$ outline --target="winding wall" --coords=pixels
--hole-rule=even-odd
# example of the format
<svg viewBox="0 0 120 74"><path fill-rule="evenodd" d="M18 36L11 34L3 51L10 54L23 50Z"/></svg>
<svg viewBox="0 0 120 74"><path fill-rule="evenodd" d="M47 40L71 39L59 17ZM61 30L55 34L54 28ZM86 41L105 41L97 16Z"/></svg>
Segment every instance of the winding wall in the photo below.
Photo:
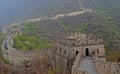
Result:
<svg viewBox="0 0 120 74"><path fill-rule="evenodd" d="M5 60L6 60L10 61L8 62L16 66L23 66L26 60L27 61L32 62L35 60L33 59L42 58L47 51L48 50L34 51L26 51L26 52L18 50L12 47L14 35L15 37L17 33L17 31L11 30L13 31L9 31L8 35L7 35L2 44L2 53L4 54L2 54Z"/></svg>

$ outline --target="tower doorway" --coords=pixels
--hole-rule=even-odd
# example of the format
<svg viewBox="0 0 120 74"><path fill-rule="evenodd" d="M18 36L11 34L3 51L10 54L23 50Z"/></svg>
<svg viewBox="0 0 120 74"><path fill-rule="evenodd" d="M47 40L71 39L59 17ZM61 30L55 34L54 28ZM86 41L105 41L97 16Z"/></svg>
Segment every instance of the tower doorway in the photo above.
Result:
<svg viewBox="0 0 120 74"><path fill-rule="evenodd" d="M89 50L90 49L86 48L85 53L86 56L89 56Z"/></svg>
<svg viewBox="0 0 120 74"><path fill-rule="evenodd" d="M76 57L78 55L79 51L76 51Z"/></svg>

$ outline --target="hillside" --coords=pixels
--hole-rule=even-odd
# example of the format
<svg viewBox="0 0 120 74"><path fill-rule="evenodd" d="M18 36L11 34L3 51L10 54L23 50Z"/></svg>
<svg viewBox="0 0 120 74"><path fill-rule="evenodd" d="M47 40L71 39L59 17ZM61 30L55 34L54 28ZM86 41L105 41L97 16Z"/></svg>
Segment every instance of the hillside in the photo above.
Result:
<svg viewBox="0 0 120 74"><path fill-rule="evenodd" d="M76 32L80 32L86 34L93 34L102 35L104 39L104 43L106 48L106 54L110 55L111 57L111 53L115 54L119 52L120 51L119 47L120 49L120 40L119 40L120 38L118 32L119 34L119 31L113 28L112 29L110 25L108 25L106 18L105 18L97 13L91 12L86 12L86 13L74 16L70 16L59 18L55 20L49 20L51 19L44 20L33 22L26 22L22 23L20 27L21 27L23 32L23 36L39 38L46 38L51 40L52 39L47 37L52 34L55 35L61 35L66 34L70 32L72 33ZM117 57L120 55L118 54L116 57Z"/></svg>
<svg viewBox="0 0 120 74"><path fill-rule="evenodd" d="M112 1L104 0L81 0L82 3L84 7L93 9L95 11L103 17L106 19L104 19L106 24L105 26L109 29L107 30L110 30L112 34L111 36L108 32L106 36L107 38L108 36L108 40L109 46L108 44L109 49L113 49L111 48L115 47L112 52L114 53L115 48L116 49L120 49L120 28L119 30L120 26L120 0L110 0Z"/></svg>
<svg viewBox="0 0 120 74"><path fill-rule="evenodd" d="M119 0L114 1L116 0L106 1L108 0L81 0L82 4L84 7L92 9L98 13L105 18L106 18L106 23L108 24L108 28L109 26L117 35L118 37L120 34L120 28L119 30L120 26L119 24L120 22L120 17L119 19L120 15L120 4L119 6L120 2Z"/></svg>
<svg viewBox="0 0 120 74"><path fill-rule="evenodd" d="M119 14L120 8L120 4L119 6L120 2L119 0L109 0L111 1L105 0L81 0L81 1L84 7L85 5L86 8L90 8L93 9L98 12L105 16L110 17L118 16L120 13Z"/></svg>

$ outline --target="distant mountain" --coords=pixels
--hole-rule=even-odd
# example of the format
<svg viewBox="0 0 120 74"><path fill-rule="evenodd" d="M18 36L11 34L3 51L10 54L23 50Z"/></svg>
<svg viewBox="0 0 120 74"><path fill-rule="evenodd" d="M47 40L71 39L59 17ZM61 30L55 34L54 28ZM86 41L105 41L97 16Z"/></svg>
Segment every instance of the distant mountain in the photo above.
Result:
<svg viewBox="0 0 120 74"><path fill-rule="evenodd" d="M75 1L71 0L1 0L0 3L0 25L3 25L1 26L12 23L13 22L20 21L25 19L36 18L40 17L51 16L62 13L66 13L74 11L79 11L80 9L79 5L78 0L73 0Z"/></svg>
<svg viewBox="0 0 120 74"><path fill-rule="evenodd" d="M120 0L109 0L111 1L105 0L11 0L13 1L7 0L1 0L0 3L0 25L5 25L15 22L27 19L43 17L48 16L53 16L57 14L73 12L73 11L77 11L81 10L81 6L83 7L92 9L96 11L104 16L105 16L110 19L115 19L113 20L119 21L118 19L120 16Z"/></svg>

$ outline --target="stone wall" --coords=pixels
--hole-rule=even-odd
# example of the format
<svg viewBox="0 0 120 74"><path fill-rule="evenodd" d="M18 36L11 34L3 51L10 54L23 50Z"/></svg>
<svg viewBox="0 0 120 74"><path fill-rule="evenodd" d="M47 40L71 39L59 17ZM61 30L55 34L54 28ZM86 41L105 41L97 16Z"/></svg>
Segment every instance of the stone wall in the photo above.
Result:
<svg viewBox="0 0 120 74"><path fill-rule="evenodd" d="M47 50L35 51L26 51L26 52L15 49L12 47L13 43L13 39L15 35L16 37L17 31L13 30L11 31L9 31L8 35L7 35L2 44L2 51L3 55L2 53L4 59L10 61L8 62L16 66L21 66L25 65L25 62L28 61L32 63L35 63L33 62L34 60L35 59L39 59L43 57L44 57L45 53L48 53Z"/></svg>
<svg viewBox="0 0 120 74"><path fill-rule="evenodd" d="M70 74L71 72L71 67L75 57L76 57L75 52L75 50L72 50L71 47L63 46L65 45L59 45L58 43L55 54L56 60L56 62L57 74ZM73 53L73 54L72 55L72 53Z"/></svg>
<svg viewBox="0 0 120 74"><path fill-rule="evenodd" d="M100 74L120 74L120 65L117 63L113 62L109 62L105 60L101 60L102 58L96 58L95 62L96 68L99 73ZM103 58L103 59L104 59L105 58Z"/></svg>
<svg viewBox="0 0 120 74"><path fill-rule="evenodd" d="M82 62L82 57L86 56L83 54L85 53L84 48L94 49L92 50L96 49L100 49L99 52L99 54L97 50L95 50L95 55L91 57L93 57L93 61L95 61L95 65L97 70L99 74L120 74L120 63L110 62L106 61L104 50L104 45L99 45L95 46L91 46L93 47L87 46L88 47L84 46L80 49L84 49L76 56L76 58L72 67L72 74L89 74L84 70L83 70L78 67L80 62L81 60ZM75 49L77 49L76 47Z"/></svg>

